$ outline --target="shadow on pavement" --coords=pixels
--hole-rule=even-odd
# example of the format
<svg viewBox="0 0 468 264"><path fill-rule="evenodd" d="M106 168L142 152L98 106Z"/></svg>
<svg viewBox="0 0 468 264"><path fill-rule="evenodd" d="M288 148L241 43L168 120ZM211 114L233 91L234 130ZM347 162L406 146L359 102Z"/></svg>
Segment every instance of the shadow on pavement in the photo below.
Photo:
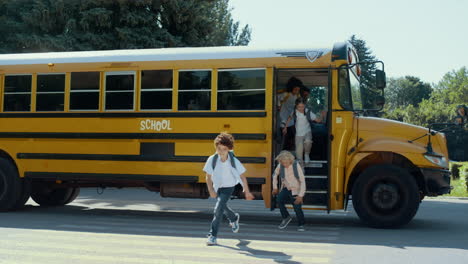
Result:
<svg viewBox="0 0 468 264"><path fill-rule="evenodd" d="M299 264L302 262L292 261L292 256L291 256L280 251L273 251L259 250L249 247L250 241L243 239L239 239L239 243L234 247L222 245L218 245L221 247L237 251L241 254L251 257L255 258L264 259L270 259L276 261L277 263L292 264ZM279 257L284 260L278 260L278 256Z"/></svg>

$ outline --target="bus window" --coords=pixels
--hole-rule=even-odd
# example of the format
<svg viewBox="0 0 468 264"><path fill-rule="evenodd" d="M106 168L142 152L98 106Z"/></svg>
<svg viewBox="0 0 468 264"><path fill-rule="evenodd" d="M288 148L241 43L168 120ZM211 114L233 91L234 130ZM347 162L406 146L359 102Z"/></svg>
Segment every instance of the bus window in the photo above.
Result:
<svg viewBox="0 0 468 264"><path fill-rule="evenodd" d="M135 79L135 72L106 72L105 89L105 110L134 110L134 101Z"/></svg>
<svg viewBox="0 0 468 264"><path fill-rule="evenodd" d="M100 72L72 72L71 75L70 105L70 110L99 110L99 90Z"/></svg>
<svg viewBox="0 0 468 264"><path fill-rule="evenodd" d="M4 92L4 111L30 111L31 97L32 75L5 75Z"/></svg>
<svg viewBox="0 0 468 264"><path fill-rule="evenodd" d="M265 69L241 69L239 70L219 70L218 75L218 93L217 97L218 101L218 110L265 110Z"/></svg>
<svg viewBox="0 0 468 264"><path fill-rule="evenodd" d="M178 108L180 110L210 110L211 78L211 70L193 70L185 71L179 71L179 85Z"/></svg>
<svg viewBox="0 0 468 264"><path fill-rule="evenodd" d="M141 104L140 109L149 110L172 110L172 91L173 79L172 81L173 74L172 70L146 70L141 72Z"/></svg>
<svg viewBox="0 0 468 264"><path fill-rule="evenodd" d="M65 74L37 74L37 84L36 107L36 111L63 111L64 109L65 78Z"/></svg>
<svg viewBox="0 0 468 264"><path fill-rule="evenodd" d="M344 68L339 70L339 77L338 90L339 102L342 107L347 110L349 110L353 108L352 103L352 99L351 92L348 85L348 70Z"/></svg>

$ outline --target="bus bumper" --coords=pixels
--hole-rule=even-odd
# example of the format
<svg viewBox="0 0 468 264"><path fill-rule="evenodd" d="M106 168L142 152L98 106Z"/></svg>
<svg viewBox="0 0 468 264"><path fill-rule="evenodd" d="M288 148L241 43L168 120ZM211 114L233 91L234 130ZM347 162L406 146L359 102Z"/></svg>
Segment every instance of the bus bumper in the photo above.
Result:
<svg viewBox="0 0 468 264"><path fill-rule="evenodd" d="M450 193L452 188L450 185L450 178L451 172L448 170L441 169L421 168L421 171L424 177L426 195L431 196L436 196Z"/></svg>

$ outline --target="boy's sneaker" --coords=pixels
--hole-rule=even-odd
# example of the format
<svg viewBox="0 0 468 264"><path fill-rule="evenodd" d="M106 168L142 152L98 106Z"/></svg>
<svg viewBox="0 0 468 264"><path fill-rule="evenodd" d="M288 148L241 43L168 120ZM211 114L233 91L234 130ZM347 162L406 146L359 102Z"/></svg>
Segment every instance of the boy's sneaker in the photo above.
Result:
<svg viewBox="0 0 468 264"><path fill-rule="evenodd" d="M236 220L235 221L230 223L230 224L232 228L232 232L234 233L238 233L240 227L239 225L240 215L237 213L235 213L236 217Z"/></svg>
<svg viewBox="0 0 468 264"><path fill-rule="evenodd" d="M310 158L308 154L306 154L304 160L304 161L307 165L310 161Z"/></svg>
<svg viewBox="0 0 468 264"><path fill-rule="evenodd" d="M208 238L207 242L207 246L217 245L215 244L217 244L217 240L215 236L209 235Z"/></svg>
<svg viewBox="0 0 468 264"><path fill-rule="evenodd" d="M304 226L302 225L298 226L298 227L297 231L302 232L306 231L305 230Z"/></svg>
<svg viewBox="0 0 468 264"><path fill-rule="evenodd" d="M289 223L291 222L292 218L293 217L289 216L288 217L283 219L278 228L281 229L282 229L286 228Z"/></svg>

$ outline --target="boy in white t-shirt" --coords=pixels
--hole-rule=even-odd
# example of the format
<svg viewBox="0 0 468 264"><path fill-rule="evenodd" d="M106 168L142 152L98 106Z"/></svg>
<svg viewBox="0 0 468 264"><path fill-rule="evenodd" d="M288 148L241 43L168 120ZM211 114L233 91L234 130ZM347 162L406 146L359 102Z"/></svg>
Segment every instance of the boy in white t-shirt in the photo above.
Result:
<svg viewBox="0 0 468 264"><path fill-rule="evenodd" d="M219 225L222 220L223 214L227 217L234 233L239 232L239 223L240 215L227 206L227 204L237 184L241 184L245 193L246 200L253 200L254 196L250 193L246 178L243 174L246 170L239 160L235 157L231 151L234 147L234 139L231 134L221 133L216 138L214 142L216 153L208 158L203 169L206 173L206 181L210 197L217 199L210 231L208 237L207 245L217 245L217 236Z"/></svg>

